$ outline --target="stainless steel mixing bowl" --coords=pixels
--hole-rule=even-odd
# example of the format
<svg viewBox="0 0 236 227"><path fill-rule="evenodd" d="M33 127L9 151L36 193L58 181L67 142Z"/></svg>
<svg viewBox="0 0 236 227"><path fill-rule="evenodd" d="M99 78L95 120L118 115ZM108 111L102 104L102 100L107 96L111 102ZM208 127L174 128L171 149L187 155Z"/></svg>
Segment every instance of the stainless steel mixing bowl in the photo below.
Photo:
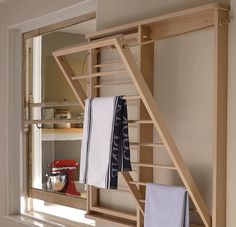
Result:
<svg viewBox="0 0 236 227"><path fill-rule="evenodd" d="M47 189L53 191L62 191L65 186L67 182L67 175L61 174L52 174L48 175L48 174L46 175L47 179Z"/></svg>

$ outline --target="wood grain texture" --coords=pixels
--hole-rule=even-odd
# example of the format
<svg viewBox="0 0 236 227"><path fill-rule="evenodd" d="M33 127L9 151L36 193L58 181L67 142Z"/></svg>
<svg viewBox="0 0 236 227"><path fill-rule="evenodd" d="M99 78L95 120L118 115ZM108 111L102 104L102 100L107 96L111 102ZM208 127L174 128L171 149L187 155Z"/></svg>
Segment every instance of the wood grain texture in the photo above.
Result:
<svg viewBox="0 0 236 227"><path fill-rule="evenodd" d="M145 45L139 45L139 67L144 77L145 82L146 82L149 89L153 96L154 88L154 43L151 39L151 32L150 27L142 25L138 27L138 43L148 43ZM153 141L153 125L147 124L141 124L139 127L139 138L140 144L149 142L152 143ZM139 152L138 157L140 163L148 163L149 165L153 163L153 146L139 146ZM153 182L153 168L147 168L146 169L147 165L139 165L138 172L138 180L148 182ZM147 111L145 106L141 100L139 103L139 119L149 119L150 117ZM144 219L142 214L137 210L138 218L138 227L142 227L144 224ZM146 188L142 186L139 187L143 199L145 198Z"/></svg>
<svg viewBox="0 0 236 227"><path fill-rule="evenodd" d="M88 193L87 207L87 211L90 212L93 206L98 206L99 202L99 189L93 186L90 186L89 184L87 193ZM92 66L98 64L99 58L100 53L96 50L98 49L92 49L94 50L89 50L89 54L87 60L88 60L87 65L88 65L87 72L91 74L96 73L100 70ZM99 96L99 93L97 89L94 89L94 86L98 84L99 84L99 78L95 77L96 78L93 77L89 78L88 95L89 98Z"/></svg>
<svg viewBox="0 0 236 227"><path fill-rule="evenodd" d="M215 66L216 70L215 81L214 93L215 101L215 108L214 112L215 114L214 123L215 127L214 132L215 132L214 139L214 152L213 175L213 223L212 227L219 227L226 226L226 161L227 159L226 155L227 149L227 91L228 49L228 11L216 10L215 13L215 43L216 51Z"/></svg>
<svg viewBox="0 0 236 227"><path fill-rule="evenodd" d="M150 26L152 31L151 34L151 38L155 40L160 39L167 38L178 35L194 31L201 29L210 27L214 26L214 10L211 9L198 12L183 16L178 16L174 18L171 18L167 20L155 23L154 24Z"/></svg>

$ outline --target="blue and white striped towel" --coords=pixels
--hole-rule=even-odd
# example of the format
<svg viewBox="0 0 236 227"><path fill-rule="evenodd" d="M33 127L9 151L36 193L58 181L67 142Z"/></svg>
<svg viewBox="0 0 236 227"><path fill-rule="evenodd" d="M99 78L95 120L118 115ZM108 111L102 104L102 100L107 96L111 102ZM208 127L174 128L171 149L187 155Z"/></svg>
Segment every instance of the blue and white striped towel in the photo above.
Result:
<svg viewBox="0 0 236 227"><path fill-rule="evenodd" d="M120 95L115 97L103 97L87 99L85 105L85 111L83 135L81 150L80 173L80 183L96 186L102 188L117 189L118 171L131 171L130 154L129 143L128 128L127 109L126 102Z"/></svg>

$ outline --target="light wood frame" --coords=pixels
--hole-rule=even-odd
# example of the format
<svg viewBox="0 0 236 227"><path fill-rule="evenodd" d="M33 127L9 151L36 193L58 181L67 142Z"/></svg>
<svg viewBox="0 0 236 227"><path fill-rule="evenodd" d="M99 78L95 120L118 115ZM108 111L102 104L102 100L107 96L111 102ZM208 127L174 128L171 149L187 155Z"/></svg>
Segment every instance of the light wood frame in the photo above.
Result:
<svg viewBox="0 0 236 227"><path fill-rule="evenodd" d="M25 129L27 140L26 148L27 150L27 162L28 167L27 178L27 190L28 198L33 198L61 205L68 206L79 209L86 210L86 198L82 198L74 196L65 195L31 187L32 183L32 175L31 149L30 151L31 144L31 140L30 138L32 133L31 126L33 124L43 123L43 121L35 122L29 119L29 114L30 110L34 107L43 107L73 106L77 106L82 104L77 102L73 102L41 103L31 103L27 94L28 86L27 84L28 80L29 74L27 70L28 61L26 52L28 51L26 48L26 40L37 36L42 35L70 26L90 20L95 19L96 17L96 12L94 11L77 17L47 26L31 31L22 34L23 50L23 59L22 63L23 67L23 88L24 92L23 103L23 115L24 117L23 122ZM32 209L30 204L27 209L29 211ZM55 123L56 122L48 122ZM58 123L62 123L61 121ZM74 121L75 123L78 121ZM82 93L79 94L82 95Z"/></svg>
<svg viewBox="0 0 236 227"><path fill-rule="evenodd" d="M91 50L109 46L115 46L129 74L131 79L137 90L151 119L163 142L194 204L203 222L205 227L220 227L225 226L226 222L225 214L226 192L225 188L226 170L226 132L227 88L227 51L228 15L228 8L217 4L211 4L165 15L98 32L89 36L92 41L82 45L78 45L64 49L59 50L53 53L66 78L69 78L70 84L82 106L85 97L78 94L82 91L77 90L71 82L71 77L72 73L66 74L70 69L66 66L61 64L61 59L70 54L86 50L93 51ZM175 144L163 120L150 90L145 80L143 75L137 67L136 62L122 36L110 37L113 35L121 33L126 34L132 33L138 31L140 27L148 27L150 31L150 35L151 39L156 40L182 34L189 32L211 27L215 30L215 42L216 46L215 59L216 64L215 87L215 142L213 172L213 198L212 219L206 205L199 192L196 185ZM142 195L135 183L129 173L125 172L122 174L126 182L136 201L142 216L144 213L144 206L142 202ZM91 187L88 209L90 211L91 205L96 207L97 192ZM92 79L96 85L97 79ZM138 225L142 226L139 220ZM91 96L98 96L92 94L91 92Z"/></svg>

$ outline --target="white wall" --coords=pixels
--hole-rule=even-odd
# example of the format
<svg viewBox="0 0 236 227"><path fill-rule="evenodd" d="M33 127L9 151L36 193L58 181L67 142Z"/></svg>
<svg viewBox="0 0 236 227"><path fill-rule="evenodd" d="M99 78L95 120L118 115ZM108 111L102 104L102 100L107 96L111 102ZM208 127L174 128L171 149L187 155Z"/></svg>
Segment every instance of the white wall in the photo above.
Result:
<svg viewBox="0 0 236 227"><path fill-rule="evenodd" d="M189 58L193 59L197 56L196 64L203 63L198 51L195 50L201 49L204 45L201 41L205 41L205 52L203 58L205 59L205 54L212 50L211 43L208 43L211 36L210 31L198 33L195 37L200 39L192 45L188 43L188 39L194 41L194 35L191 39L191 35L181 38L173 39L171 42L165 41L160 44L166 50L162 52L158 52L164 59L159 60L163 63L160 63L161 69L157 67L159 73L167 73L167 78L160 78L161 82L164 86L156 90L157 94L156 96L171 130L177 140L178 145L182 146L185 153L188 141L184 141L185 135L181 135L183 129L177 124L175 120L173 104L176 102L187 111L191 111L194 115L193 116L197 117L192 111L197 109L190 103L198 98L198 102L202 98L197 96L197 88L199 88L199 82L192 77L193 81L197 85L191 87L192 101L186 92L190 84L186 84L187 74L194 71L195 77L200 70L196 68L189 69L195 65L189 65ZM98 5L97 20L99 30L114 25L118 25L158 15L166 12L194 6L211 2L218 2L231 5L231 14L235 15L236 9L236 0L224 1L205 1L183 0L151 0L147 1L141 0L122 0L118 1L112 0L100 0ZM235 43L236 37L236 23L233 17L229 27L229 72L228 95L228 148L227 185L227 227L235 227L236 219L234 214L236 209L236 198L235 194L236 188L235 174L236 151L236 142L235 138L236 132L236 95L234 86L236 85L236 66L235 62L236 56L236 47ZM205 197L209 199L209 182L203 182L210 176L206 176L205 180L195 172L198 170L194 169L194 161L187 155L188 163L192 164L192 171ZM210 115L206 115L209 108L204 104L204 100L201 100L202 105L197 108L202 108L202 113L206 116L201 116L208 126ZM183 66L183 59L174 58L176 54L182 57L187 56L186 71L180 71ZM177 78L174 85L167 82L171 79L171 70L176 70ZM201 65L206 69L200 69L206 72L211 72L212 63L209 59L205 65ZM191 129L191 126L196 126L199 132L199 125L194 124L200 119L195 120L192 125L181 125L187 130ZM207 148L210 148L208 139L211 140L210 132L208 129L205 135ZM209 175L209 164L210 158L208 155L207 162L203 155L207 175ZM205 84L211 86L209 82L200 77L204 80L204 87L200 90L206 95ZM187 41L185 47L186 55L180 47L184 47L182 40ZM181 121L181 111L177 110L177 118ZM188 107L184 106L185 101L192 105ZM165 66L168 66L168 58L171 65L165 70ZM206 149L206 147L198 147L201 151ZM208 192L203 190L206 186ZM187 123L192 122L188 118ZM189 77L187 82L191 82ZM170 92L167 91L169 85ZM178 90L173 91L173 87ZM209 91L213 88L209 87ZM201 114L200 110L197 114ZM204 126L200 131L204 130ZM157 82L156 87L159 86Z"/></svg>

